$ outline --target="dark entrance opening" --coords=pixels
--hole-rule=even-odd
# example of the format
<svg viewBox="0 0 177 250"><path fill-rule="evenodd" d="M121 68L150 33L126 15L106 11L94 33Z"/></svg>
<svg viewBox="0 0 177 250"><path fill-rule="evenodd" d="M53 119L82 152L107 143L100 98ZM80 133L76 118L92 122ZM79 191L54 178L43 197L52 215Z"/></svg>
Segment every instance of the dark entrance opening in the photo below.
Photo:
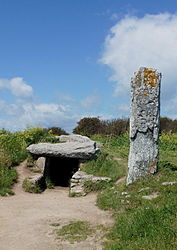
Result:
<svg viewBox="0 0 177 250"><path fill-rule="evenodd" d="M66 158L57 158L51 157L46 159L45 176L45 177L50 179L52 183L56 186L60 186L67 187L69 186L70 180L74 173L78 171L79 167L79 161L78 159Z"/></svg>

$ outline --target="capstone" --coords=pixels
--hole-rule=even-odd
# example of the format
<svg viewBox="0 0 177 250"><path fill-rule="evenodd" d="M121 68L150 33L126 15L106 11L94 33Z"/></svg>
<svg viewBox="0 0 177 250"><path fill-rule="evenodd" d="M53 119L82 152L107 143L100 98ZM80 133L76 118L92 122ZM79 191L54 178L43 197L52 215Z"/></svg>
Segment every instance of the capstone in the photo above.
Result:
<svg viewBox="0 0 177 250"><path fill-rule="evenodd" d="M85 142L81 143L77 142L54 143L55 144L49 143L44 143L34 144L30 145L27 149L27 151L34 155L48 157L54 157L71 158L75 158L83 160L88 160L92 158L98 151L97 147L96 149L96 144L95 142L90 140L89 142Z"/></svg>

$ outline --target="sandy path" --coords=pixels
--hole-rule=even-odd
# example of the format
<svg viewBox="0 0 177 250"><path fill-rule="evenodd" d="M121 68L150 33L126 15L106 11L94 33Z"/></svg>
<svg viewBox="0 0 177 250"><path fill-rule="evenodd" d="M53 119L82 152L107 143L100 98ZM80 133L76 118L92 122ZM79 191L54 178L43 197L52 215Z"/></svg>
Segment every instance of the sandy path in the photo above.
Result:
<svg viewBox="0 0 177 250"><path fill-rule="evenodd" d="M99 224L108 225L112 225L113 220L108 212L102 211L95 206L96 196L95 194L90 194L85 197L77 198L68 198L68 188L63 188L59 187L52 190L47 190L41 194L33 194L27 193L22 190L21 185L25 177L31 175L30 171L25 166L25 161L18 166L19 180L14 189L16 195L7 197L0 197L0 250L58 250L62 249L66 250L73 249L86 249L90 250L97 249L97 250L102 249L100 242L89 238L85 241L80 243L70 244L67 242L56 240L55 234L53 233L54 229L50 224L59 222L61 226L73 220L86 220L95 225Z"/></svg>

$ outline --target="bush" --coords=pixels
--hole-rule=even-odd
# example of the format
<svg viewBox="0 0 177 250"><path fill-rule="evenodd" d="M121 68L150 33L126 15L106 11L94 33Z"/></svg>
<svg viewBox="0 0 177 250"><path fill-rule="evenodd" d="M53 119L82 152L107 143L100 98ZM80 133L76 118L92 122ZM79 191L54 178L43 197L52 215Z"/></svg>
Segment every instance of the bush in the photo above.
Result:
<svg viewBox="0 0 177 250"><path fill-rule="evenodd" d="M27 154L26 149L27 145L22 136L17 133L13 133L7 132L8 133L1 134L0 137L0 146L2 150L6 153L11 160L11 164L14 165L15 165L24 160L27 156Z"/></svg>
<svg viewBox="0 0 177 250"><path fill-rule="evenodd" d="M68 133L63 129L59 127L51 127L45 130L50 134L57 136L64 135L68 135Z"/></svg>
<svg viewBox="0 0 177 250"><path fill-rule="evenodd" d="M95 134L100 134L101 132L101 120L100 122L99 118L94 117L92 118L85 118L81 119L78 123L78 125L73 131L73 133L78 134L80 134L84 136L91 136Z"/></svg>
<svg viewBox="0 0 177 250"><path fill-rule="evenodd" d="M34 127L36 128L29 128L22 132L16 132L22 137L23 137L27 145L29 146L29 145L38 143L45 138L50 136L47 131L46 129L38 127Z"/></svg>
<svg viewBox="0 0 177 250"><path fill-rule="evenodd" d="M78 134L84 135L89 137L97 134L106 135L111 135L118 136L122 135L129 130L129 120L127 119L121 119L103 120L98 119L100 118L94 117L92 118L84 118L82 119L78 122L78 126L73 130L73 133Z"/></svg>
<svg viewBox="0 0 177 250"><path fill-rule="evenodd" d="M89 136L89 137L93 135L99 134L106 135L113 135L118 136L122 135L127 132L129 132L129 119L125 118L120 119L120 118L108 120L101 120L97 117L89 118L90 117L85 117L79 121L77 126L78 127L74 128L73 133ZM161 117L160 120L160 133L168 133L170 134L177 133L177 120L173 120L169 118L165 117Z"/></svg>
<svg viewBox="0 0 177 250"><path fill-rule="evenodd" d="M169 118L165 117L161 117L160 120L160 129L161 133L169 133L167 132L173 133L177 133L177 120L173 120Z"/></svg>
<svg viewBox="0 0 177 250"><path fill-rule="evenodd" d="M0 154L0 195L4 196L10 194L14 194L11 190L12 185L17 181L17 174L16 170L10 167L11 165L11 160L9 156L4 152L1 149Z"/></svg>

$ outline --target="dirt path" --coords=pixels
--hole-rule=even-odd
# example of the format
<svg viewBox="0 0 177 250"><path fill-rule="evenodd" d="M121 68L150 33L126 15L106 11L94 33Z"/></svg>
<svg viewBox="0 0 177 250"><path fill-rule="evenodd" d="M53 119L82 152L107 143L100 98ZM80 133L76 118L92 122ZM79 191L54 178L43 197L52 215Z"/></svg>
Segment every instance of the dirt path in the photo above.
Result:
<svg viewBox="0 0 177 250"><path fill-rule="evenodd" d="M91 237L83 242L71 244L70 243L58 240L53 232L55 228L50 225L53 223L60 223L60 225L64 225L73 220L86 220L95 225L101 224L107 226L111 225L113 222L112 216L108 212L102 211L95 206L96 196L95 194L90 194L85 197L73 198L68 198L68 188L63 188L59 187L52 190L47 190L41 194L31 194L23 191L21 186L25 177L31 175L31 173L26 167L25 162L22 162L17 168L19 175L19 180L14 189L16 195L7 197L0 197L0 250L60 250L79 249L97 250L102 249L100 241L95 241Z"/></svg>

